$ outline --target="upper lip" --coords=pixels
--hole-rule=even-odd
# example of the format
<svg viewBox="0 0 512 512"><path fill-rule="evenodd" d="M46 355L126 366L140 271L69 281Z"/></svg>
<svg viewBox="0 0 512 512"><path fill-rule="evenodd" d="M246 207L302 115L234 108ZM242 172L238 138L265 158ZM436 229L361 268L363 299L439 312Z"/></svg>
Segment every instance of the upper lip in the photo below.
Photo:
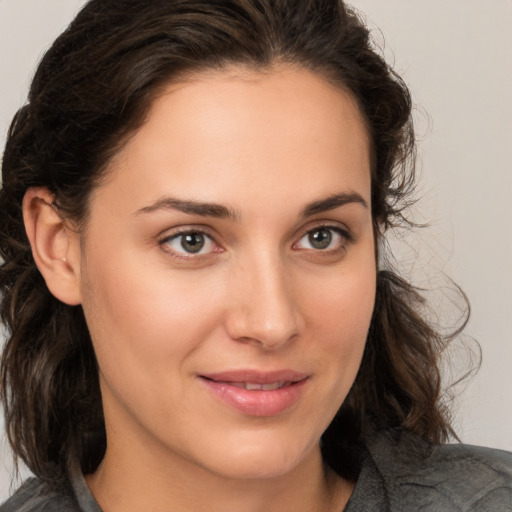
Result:
<svg viewBox="0 0 512 512"><path fill-rule="evenodd" d="M263 371L248 369L243 369L239 370L235 370L211 373L200 374L201 377L218 382L247 382L257 384L269 384L277 382L297 382L306 379L309 375L305 373L299 372L293 370L287 369L271 371Z"/></svg>

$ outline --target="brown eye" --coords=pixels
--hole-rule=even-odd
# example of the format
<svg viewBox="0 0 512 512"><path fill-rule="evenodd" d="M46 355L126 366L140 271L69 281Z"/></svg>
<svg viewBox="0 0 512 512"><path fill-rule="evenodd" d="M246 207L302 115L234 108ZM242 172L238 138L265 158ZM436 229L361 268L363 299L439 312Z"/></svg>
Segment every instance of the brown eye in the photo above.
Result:
<svg viewBox="0 0 512 512"><path fill-rule="evenodd" d="M349 234L343 230L337 227L327 226L319 226L307 232L294 246L295 249L300 249L320 251L330 251L342 248L350 238Z"/></svg>
<svg viewBox="0 0 512 512"><path fill-rule="evenodd" d="M212 252L215 250L215 243L207 234L196 231L191 231L187 232L183 232L170 237L163 242L166 245L172 250L178 253L185 254L202 254Z"/></svg>
<svg viewBox="0 0 512 512"><path fill-rule="evenodd" d="M181 235L181 239L180 244L183 249L187 252L193 253L197 253L201 251L205 244L205 238L203 234L197 233L188 233L190 234Z"/></svg>
<svg viewBox="0 0 512 512"><path fill-rule="evenodd" d="M332 236L331 230L325 228L321 228L310 232L308 235L308 239L311 246L316 249L322 250L328 248L331 243L333 237Z"/></svg>

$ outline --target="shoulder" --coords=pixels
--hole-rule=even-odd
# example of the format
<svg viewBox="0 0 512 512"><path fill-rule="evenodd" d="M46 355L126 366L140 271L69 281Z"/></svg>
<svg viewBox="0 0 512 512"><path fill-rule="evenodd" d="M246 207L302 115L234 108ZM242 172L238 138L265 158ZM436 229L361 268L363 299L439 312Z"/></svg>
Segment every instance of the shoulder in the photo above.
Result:
<svg viewBox="0 0 512 512"><path fill-rule="evenodd" d="M391 510L413 510L474 511L478 510L495 511L512 510L512 453L494 449L458 444L449 444L432 446L414 435L407 433L392 434L387 432L377 434L367 445L370 454L384 482L390 504L401 503Z"/></svg>
<svg viewBox="0 0 512 512"><path fill-rule="evenodd" d="M42 480L35 478L30 478L4 503L0 507L0 512L81 512L78 507L69 488L64 484L52 485Z"/></svg>

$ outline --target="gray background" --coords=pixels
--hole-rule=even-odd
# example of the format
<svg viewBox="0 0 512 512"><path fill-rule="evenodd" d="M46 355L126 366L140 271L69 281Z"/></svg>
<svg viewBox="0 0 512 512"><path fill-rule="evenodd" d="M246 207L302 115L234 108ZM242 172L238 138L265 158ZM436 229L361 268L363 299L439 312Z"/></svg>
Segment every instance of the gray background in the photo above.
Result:
<svg viewBox="0 0 512 512"><path fill-rule="evenodd" d="M512 84L512 0L353 0L352 4L364 13L387 57L411 88L416 106L415 116L420 143L420 202L413 215L416 220L429 222L431 227L406 236L397 236L392 240L403 271L421 285L448 289L447 274L463 287L472 304L472 316L467 329L467 343L471 347L471 336L479 341L483 350L483 363L479 372L467 384L456 386L455 425L463 441L512 450ZM24 100L31 75L43 51L69 22L84 0L0 0L0 148L4 146L6 130L11 117ZM10 454L0 436L0 502L8 496L11 479ZM454 363L446 376L447 383L463 372L471 353L457 345L452 352ZM447 320L455 319L459 311L452 305L450 293L437 293L432 298Z"/></svg>

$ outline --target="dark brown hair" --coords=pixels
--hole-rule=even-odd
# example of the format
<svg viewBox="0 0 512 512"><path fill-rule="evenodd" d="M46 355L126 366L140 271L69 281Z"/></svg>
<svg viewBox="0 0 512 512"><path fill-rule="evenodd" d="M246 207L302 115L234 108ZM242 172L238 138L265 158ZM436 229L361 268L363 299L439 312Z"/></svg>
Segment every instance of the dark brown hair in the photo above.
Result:
<svg viewBox="0 0 512 512"><path fill-rule="evenodd" d="M265 70L279 63L302 66L351 91L367 121L372 145L372 213L377 241L388 227L405 222L402 212L414 184L415 141L411 119L411 101L408 89L373 47L368 30L357 14L336 0L91 0L44 56L33 79L27 103L12 120L3 161L3 187L0 192L1 318L8 330L1 366L1 390L8 438L15 453L36 475L50 480L72 453L79 458L84 473L94 471L104 454L106 442L96 360L82 309L65 305L51 295L34 262L23 224L21 202L28 187L45 186L52 192L64 215L82 227L87 220L88 200L110 160L128 136L142 124L152 101L164 85L189 73L237 64ZM351 474L339 461L340 450L347 454L369 430L384 428L409 430L432 442L443 442L452 431L442 401L438 358L448 339L427 324L421 313L424 299L413 287L389 269L378 272L376 304L362 364L350 394L322 439L324 457L342 473Z"/></svg>

